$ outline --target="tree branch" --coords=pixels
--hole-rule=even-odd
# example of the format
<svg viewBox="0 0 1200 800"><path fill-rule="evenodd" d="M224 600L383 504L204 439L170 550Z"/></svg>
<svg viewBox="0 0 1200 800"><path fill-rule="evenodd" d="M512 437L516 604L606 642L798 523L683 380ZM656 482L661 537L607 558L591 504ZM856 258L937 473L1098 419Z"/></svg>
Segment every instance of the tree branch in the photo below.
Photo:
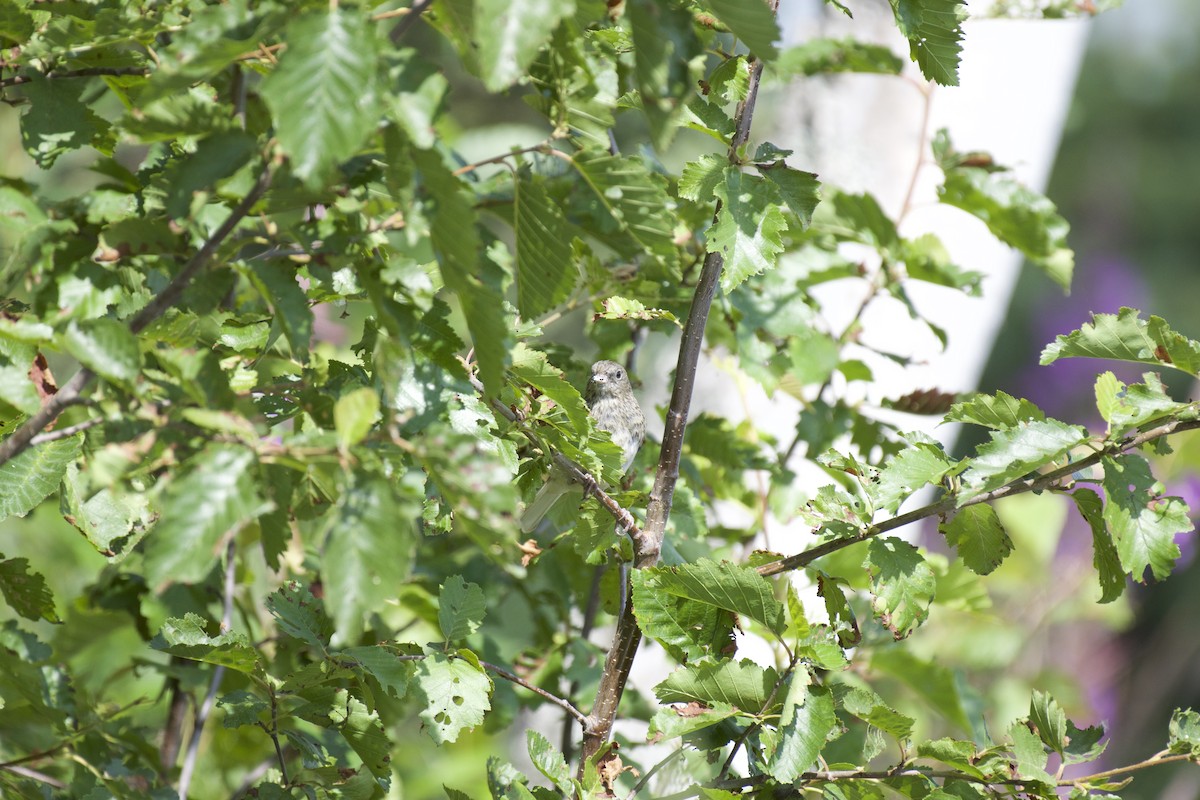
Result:
<svg viewBox="0 0 1200 800"><path fill-rule="evenodd" d="M480 660L480 665L504 679L509 681L538 695L561 708L582 724L586 723L586 716L580 711L568 700L560 697L543 689L496 665Z"/></svg>
<svg viewBox="0 0 1200 800"><path fill-rule="evenodd" d="M498 399L493 398L490 403L493 408L506 419L515 424L531 443L548 451L555 465L567 474L569 478L583 486L586 493L595 496L602 506L613 516L617 524L633 541L636 549L645 538L644 532L638 525L631 513L617 502L613 497L603 490L595 477L588 471L565 455L546 447L529 427L523 417ZM472 385L482 396L485 392L483 385L473 374L469 376Z"/></svg>
<svg viewBox="0 0 1200 800"><path fill-rule="evenodd" d="M403 18L391 33L391 40L394 43L404 36L408 31L416 22L424 11L432 4L432 0L417 0L407 11Z"/></svg>
<svg viewBox="0 0 1200 800"><path fill-rule="evenodd" d="M32 82L41 79L57 79L102 76L147 76L151 70L141 67L90 67L81 69L18 75L7 78L0 79L0 89Z"/></svg>
<svg viewBox="0 0 1200 800"><path fill-rule="evenodd" d="M210 262L217 249L265 193L271 182L272 173L269 167L265 165L254 186L241 202L230 213L225 220L163 290L152 299L129 323L130 330L136 334L156 319L178 300L187 286ZM0 466L15 458L30 446L34 438L56 419L69 406L78 402L82 393L96 375L88 367L81 367L77 373L31 417L0 444Z"/></svg>
<svg viewBox="0 0 1200 800"><path fill-rule="evenodd" d="M666 415L663 439L655 481L650 497L643 537L634 539L635 549L634 566L640 569L654 566L658 561L667 522L670 514L699 359L709 312L718 287L723 265L721 254L711 252L706 255L681 340L671 398ZM582 777L588 761L599 753L610 736L624 687L642 637L630 603L626 603L619 619L600 679L595 700L584 731L578 773ZM735 131L726 155L731 164L739 163L739 151L748 139L764 63L755 60L750 76L747 97L735 110ZM768 0L773 13L778 7L778 0ZM714 221L721 208L718 200L714 213Z"/></svg>
<svg viewBox="0 0 1200 800"><path fill-rule="evenodd" d="M179 800L186 800L198 753L199 745L205 724L210 713L225 672L225 667L219 664L214 671L205 698L196 711L192 734L181 770L179 785ZM223 586L223 614L221 622L221 633L227 632L231 629L233 606L233 597L236 585L235 576L235 539L231 536L226 548L226 561Z"/></svg>
<svg viewBox="0 0 1200 800"><path fill-rule="evenodd" d="M979 503L988 503L1005 497L1057 488L1057 484L1080 470L1098 463L1104 458L1129 451L1166 436L1200 428L1200 420L1185 420L1175 419L1109 445L1082 458L1030 479L1019 479L996 489L973 497L958 505L955 495L951 494L938 501L873 525L855 535L826 542L796 554L756 567L760 575L769 576L803 567L824 556L923 519L944 514Z"/></svg>

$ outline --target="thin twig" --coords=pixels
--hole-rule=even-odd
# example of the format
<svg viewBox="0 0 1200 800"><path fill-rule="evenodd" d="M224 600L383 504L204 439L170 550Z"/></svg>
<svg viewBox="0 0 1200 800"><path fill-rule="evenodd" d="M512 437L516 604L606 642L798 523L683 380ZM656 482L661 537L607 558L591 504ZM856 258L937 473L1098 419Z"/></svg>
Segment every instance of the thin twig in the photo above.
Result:
<svg viewBox="0 0 1200 800"><path fill-rule="evenodd" d="M239 798L246 794L251 787L271 769L272 765L276 763L276 757L268 757L262 761L252 770L244 776L239 786L230 797L235 798ZM289 755L293 752L286 746L283 751Z"/></svg>
<svg viewBox="0 0 1200 800"><path fill-rule="evenodd" d="M578 641L588 642L594 626L600 602L601 581L607 566L602 564L594 570L582 621L578 634ZM570 714L566 714L563 720L560 747L566 761L570 762L573 757L574 740ZM579 690L579 680L575 679L569 684L566 697L573 698Z"/></svg>
<svg viewBox="0 0 1200 800"><path fill-rule="evenodd" d="M545 690L496 665L480 660L480 665L489 671L540 696L561 708L582 724L586 723L586 716L567 700Z"/></svg>
<svg viewBox="0 0 1200 800"><path fill-rule="evenodd" d="M432 4L432 0L417 0L408 10L408 12L392 31L390 36L392 41L395 42L402 38L416 22L424 11Z"/></svg>
<svg viewBox="0 0 1200 800"><path fill-rule="evenodd" d="M681 745L657 763L644 774L633 787L630 792L626 795L625 800L631 800L647 785L650 780L658 771L683 754L685 748Z"/></svg>
<svg viewBox="0 0 1200 800"><path fill-rule="evenodd" d="M512 150L503 154L467 164L453 171L454 176L460 176L476 170L482 166L501 163L514 156L534 152L544 152L549 146L549 139L538 144Z"/></svg>
<svg viewBox="0 0 1200 800"><path fill-rule="evenodd" d="M584 487L585 493L593 495L614 518L618 526L633 539L636 547L644 538L644 532L638 525L632 514L603 489L596 478L587 470L564 455L545 446L521 416L497 399L491 399L491 407L516 426L535 445L548 450L555 465L560 469L572 480ZM476 390L484 394L483 384L472 374L469 379Z"/></svg>
<svg viewBox="0 0 1200 800"><path fill-rule="evenodd" d="M764 725L761 720L749 725L732 745L728 756L718 774L718 778L723 778L727 775L738 752L750 736ZM787 669L782 671L760 709L759 714L760 718L770 708L781 687L794 672L799 656L792 655Z"/></svg>
<svg viewBox="0 0 1200 800"><path fill-rule="evenodd" d="M187 286L209 263L218 248L265 193L271 181L272 173L269 167L264 167L252 189L167 286L148 303L129 323L130 330L136 334L156 319L177 301ZM80 401L80 396L96 375L88 367L81 367L79 371L31 417L0 444L0 466L8 462L28 448L34 438L56 419L67 407Z"/></svg>
<svg viewBox="0 0 1200 800"><path fill-rule="evenodd" d="M70 437L104 423L105 419L101 417L94 417L74 425L52 431L39 434L30 439L30 446L37 446Z"/></svg>
<svg viewBox="0 0 1200 800"><path fill-rule="evenodd" d="M29 779L40 782L58 789L63 789L67 788L67 784L54 777L30 768L18 765L4 767L5 770Z"/></svg>
<svg viewBox="0 0 1200 800"><path fill-rule="evenodd" d="M197 709L192 734L181 769L179 784L179 800L187 800L190 783L194 770L204 726L211 711L225 671L224 665L218 665L214 671L204 700ZM235 573L236 559L235 540L231 537L226 548L226 564L223 587L223 612L221 624L222 633L229 631L231 627L235 586Z"/></svg>
<svg viewBox="0 0 1200 800"><path fill-rule="evenodd" d="M1098 463L1104 458L1135 449L1152 441L1172 434L1200 428L1200 420L1173 420L1134 436L1129 437L1034 478L1017 480L959 503L953 493L942 499L871 526L855 535L830 541L785 558L757 566L759 574L769 576L803 567L819 558L923 519L948 513L972 505L991 502L1006 497L1054 488L1061 481L1068 478L1078 471Z"/></svg>
<svg viewBox="0 0 1200 800"><path fill-rule="evenodd" d="M151 70L141 67L90 67L73 70L53 71L46 73L24 74L14 76L0 80L0 88L25 84L41 79L58 79L103 76L147 76Z"/></svg>
<svg viewBox="0 0 1200 800"><path fill-rule="evenodd" d="M643 536L635 539L634 567L641 569L654 566L658 561L678 476L685 428L687 424L704 333L723 267L723 259L719 253L707 253L681 338L672 394L666 415L662 445L654 484L650 497ZM610 736L622 694L641 640L641 632L632 611L632 604L627 604L620 616L601 676L594 703L585 728L577 774L582 778L587 763L601 751ZM735 131L728 148L727 159L732 165L740 162L739 150L748 142L764 62L758 60L751 70L746 98L735 109ZM772 13L778 9L778 0L768 0ZM714 210L714 221L721 208L719 200Z"/></svg>

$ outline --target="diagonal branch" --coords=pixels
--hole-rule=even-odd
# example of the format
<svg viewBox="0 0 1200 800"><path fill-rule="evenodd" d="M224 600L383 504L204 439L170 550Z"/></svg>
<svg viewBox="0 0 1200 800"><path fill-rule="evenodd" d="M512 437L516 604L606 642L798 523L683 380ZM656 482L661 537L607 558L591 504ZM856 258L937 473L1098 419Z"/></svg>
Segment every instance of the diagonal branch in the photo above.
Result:
<svg viewBox="0 0 1200 800"><path fill-rule="evenodd" d="M166 287L149 302L128 324L132 333L138 333L160 316L179 299L188 285L211 261L216 251L265 193L271 182L272 172L269 167L264 167L252 189ZM0 466L26 451L36 436L61 415L66 408L79 402L82 394L96 376L92 370L82 366L77 373L31 417L0 444Z"/></svg>
<svg viewBox="0 0 1200 800"><path fill-rule="evenodd" d="M1054 488L1080 470L1097 464L1104 458L1124 453L1166 436L1200 428L1200 420L1174 419L1135 435L1108 445L1082 458L1030 479L1019 479L996 489L971 498L958 505L953 493L940 500L873 525L854 535L829 541L790 556L758 566L757 571L764 576L771 576L803 567L822 557L923 519L949 513L961 508L1029 492L1037 492Z"/></svg>
<svg viewBox="0 0 1200 800"><path fill-rule="evenodd" d="M531 443L548 451L556 466L560 469L573 481L584 487L586 493L593 495L614 518L617 524L633 541L636 549L641 549L645 540L645 533L638 525L632 514L603 489L595 477L580 465L559 452L546 447L520 414L497 399L492 399L491 404L494 410L510 422L514 423ZM470 375L470 380L473 386L482 396L485 392L483 385L474 375Z"/></svg>
<svg viewBox="0 0 1200 800"><path fill-rule="evenodd" d="M635 540L634 566L638 568L652 567L658 562L663 537L671 509L699 359L708 317L724 264L720 254L711 252L706 255L681 340L671 399L667 411L658 467L648 506L644 538ZM630 603L626 603L617 625L601 676L595 700L584 731L578 772L581 777L588 761L597 755L609 739L621 697L642 637ZM739 163L738 152L748 139L764 62L757 60L751 70L746 98L735 110L735 132L730 143L727 156L730 163ZM768 0L773 13L778 7L778 0ZM721 210L719 201L713 217Z"/></svg>

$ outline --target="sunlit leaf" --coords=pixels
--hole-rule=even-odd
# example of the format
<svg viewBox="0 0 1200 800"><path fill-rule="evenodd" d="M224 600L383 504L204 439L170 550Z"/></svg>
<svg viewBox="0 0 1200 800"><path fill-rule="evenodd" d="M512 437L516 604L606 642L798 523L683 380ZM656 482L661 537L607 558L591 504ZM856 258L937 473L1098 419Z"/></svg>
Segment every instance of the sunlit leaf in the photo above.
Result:
<svg viewBox="0 0 1200 800"><path fill-rule="evenodd" d="M1091 321L1072 333L1059 336L1042 351L1040 363L1045 365L1066 357L1099 358L1128 361L1177 369L1193 376L1200 374L1200 343L1172 330L1163 318L1151 315L1148 320L1141 319L1136 309L1122 307L1118 314L1094 314Z"/></svg>
<svg viewBox="0 0 1200 800"><path fill-rule="evenodd" d="M287 49L280 58L278 68L262 83L262 94L276 122L276 134L284 151L289 155L293 170L302 180L315 185L329 177L334 166L352 156L376 125L380 115L377 74L379 57L373 29L362 10L336 6L299 15L289 26L287 32Z"/></svg>
<svg viewBox="0 0 1200 800"><path fill-rule="evenodd" d="M1178 498L1161 496L1162 490L1145 459L1137 455L1124 455L1104 459L1104 488L1107 496L1103 516L1112 534L1122 565L1127 573L1138 582L1145 582L1145 570L1150 567L1155 580L1163 580L1170 574L1181 552L1174 535L1193 530L1186 504Z"/></svg>

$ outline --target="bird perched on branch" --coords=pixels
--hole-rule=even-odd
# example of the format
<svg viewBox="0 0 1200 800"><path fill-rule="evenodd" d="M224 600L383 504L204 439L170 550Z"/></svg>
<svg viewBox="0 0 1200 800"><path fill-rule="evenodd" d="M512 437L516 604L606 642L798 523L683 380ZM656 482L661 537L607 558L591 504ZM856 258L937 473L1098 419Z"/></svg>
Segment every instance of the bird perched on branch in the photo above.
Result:
<svg viewBox="0 0 1200 800"><path fill-rule="evenodd" d="M584 396L591 416L599 429L609 432L611 439L624 453L622 472L628 471L645 439L645 417L635 397L625 367L613 361L603 360L593 363ZM571 487L571 480L565 475L555 471L545 482L520 519L523 532L532 532L553 506Z"/></svg>

